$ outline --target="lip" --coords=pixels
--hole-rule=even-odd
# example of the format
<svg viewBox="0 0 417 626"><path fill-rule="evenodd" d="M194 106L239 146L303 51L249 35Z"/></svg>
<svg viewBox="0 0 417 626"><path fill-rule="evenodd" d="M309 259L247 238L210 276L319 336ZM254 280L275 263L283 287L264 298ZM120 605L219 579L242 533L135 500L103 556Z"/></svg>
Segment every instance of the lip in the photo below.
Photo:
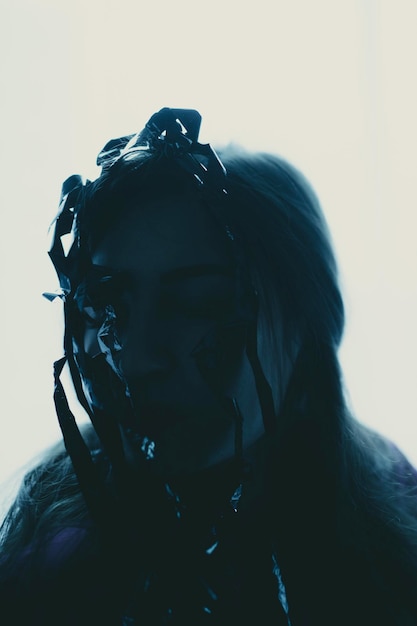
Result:
<svg viewBox="0 0 417 626"><path fill-rule="evenodd" d="M143 432L149 437L154 438L187 419L188 413L186 410L170 406L156 405L137 406L135 411L140 429Z"/></svg>

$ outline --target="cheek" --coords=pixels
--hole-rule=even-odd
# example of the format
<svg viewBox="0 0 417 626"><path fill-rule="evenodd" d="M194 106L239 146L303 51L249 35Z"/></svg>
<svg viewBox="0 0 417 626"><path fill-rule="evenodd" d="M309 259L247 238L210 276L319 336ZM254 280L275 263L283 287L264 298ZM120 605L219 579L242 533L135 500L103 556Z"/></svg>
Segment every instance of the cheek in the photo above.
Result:
<svg viewBox="0 0 417 626"><path fill-rule="evenodd" d="M146 323L141 323L135 318L126 329L119 331L119 335L121 346L121 360L123 371L127 377L149 377L149 375L157 375L161 377L172 376L176 371L177 374L195 369L195 360L193 353L203 338L209 334L212 328L212 324L205 320L196 320L182 319L180 317L167 320L154 318Z"/></svg>

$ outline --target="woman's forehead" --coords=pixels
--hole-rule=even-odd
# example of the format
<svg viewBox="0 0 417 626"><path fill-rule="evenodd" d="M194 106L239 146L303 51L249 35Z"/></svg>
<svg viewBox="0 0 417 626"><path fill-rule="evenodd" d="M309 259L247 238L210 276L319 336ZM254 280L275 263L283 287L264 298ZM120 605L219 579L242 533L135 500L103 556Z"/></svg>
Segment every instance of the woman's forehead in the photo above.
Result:
<svg viewBox="0 0 417 626"><path fill-rule="evenodd" d="M181 267L197 263L230 263L230 253L226 235L222 228L215 220L208 207L194 194L179 196L164 196L143 202L130 202L123 211L121 217L116 222L110 232L106 233L94 252L93 263L124 269L144 268L157 271L166 271L175 266Z"/></svg>

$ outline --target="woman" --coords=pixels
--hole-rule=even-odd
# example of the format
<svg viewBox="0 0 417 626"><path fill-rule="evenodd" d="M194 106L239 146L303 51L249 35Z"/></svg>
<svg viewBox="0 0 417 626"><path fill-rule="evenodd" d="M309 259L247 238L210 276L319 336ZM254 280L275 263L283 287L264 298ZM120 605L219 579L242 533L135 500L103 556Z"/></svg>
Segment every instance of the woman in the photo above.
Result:
<svg viewBox="0 0 417 626"><path fill-rule="evenodd" d="M66 446L59 444L26 478L4 522L1 570L2 612L15 624L214 624L247 623L304 626L417 624L417 477L412 467L394 446L356 421L347 411L337 353L343 330L343 307L329 235L316 197L300 173L276 156L225 149L219 156L209 146L198 143L200 116L196 111L163 109L154 115L140 134L109 142L97 158L103 172L94 183L73 176L65 182L50 255L60 279L65 312L65 357L55 364L55 403ZM59 374L67 361L77 394L93 425L79 432L66 401ZM71 234L74 242L66 253L62 243Z"/></svg>

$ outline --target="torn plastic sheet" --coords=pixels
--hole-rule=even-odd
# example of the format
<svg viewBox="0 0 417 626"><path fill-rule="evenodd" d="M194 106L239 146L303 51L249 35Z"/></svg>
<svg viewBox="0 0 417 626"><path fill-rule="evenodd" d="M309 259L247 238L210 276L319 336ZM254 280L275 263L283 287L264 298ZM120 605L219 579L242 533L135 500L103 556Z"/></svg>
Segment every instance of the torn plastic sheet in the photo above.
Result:
<svg viewBox="0 0 417 626"><path fill-rule="evenodd" d="M53 292L43 292L42 295L44 297L51 302L52 302L58 298L62 300L64 300L67 294L66 294L64 290L60 289L58 289Z"/></svg>
<svg viewBox="0 0 417 626"><path fill-rule="evenodd" d="M283 581L282 576L275 553L273 551L272 555L273 569L272 568L273 573L277 579L278 585L278 598L283 609L287 617L288 626L291 626L291 622L289 616L289 609L285 585Z"/></svg>
<svg viewBox="0 0 417 626"><path fill-rule="evenodd" d="M126 610L122 623L126 625L136 626L143 622L144 615L138 605L143 602L153 616L157 613L161 618L158 623L179 624L178 612L183 616L187 605L181 601L171 603L172 592L180 583L169 578L170 569L166 572L163 566L157 577L151 573L147 576L141 589L134 598L132 612ZM233 533L233 519L238 510L244 487L243 482L238 484L221 514L212 524L208 536L200 538L198 543L201 556L210 561L227 546L227 533ZM120 364L122 346L117 333L117 323L116 314L112 305L104 307L104 318L97 334L98 345L107 365L125 385L127 395L129 391ZM212 579L212 574L206 579L204 566L202 570L194 572L196 593L199 600L193 602L194 615L205 615L207 619L215 620L218 609L227 598L227 586L223 588L224 583L221 584L219 597L216 578ZM235 429L235 458L241 466L243 459L243 419L236 398L226 398L230 419L234 421ZM187 510L177 493L165 482L165 494L180 527L187 528ZM154 457L155 443L146 437L142 437L132 430L128 434L136 443L144 458L149 461ZM277 562L273 554L273 572L278 584L278 599L287 618L288 626L292 626L289 619L285 589ZM184 543L184 559L189 558L190 544ZM174 555L181 559L180 549L181 541L178 546L173 546ZM170 560L171 547L164 558ZM242 556L246 547L242 544ZM199 562L197 553L195 563Z"/></svg>
<svg viewBox="0 0 417 626"><path fill-rule="evenodd" d="M118 161L122 159L126 161L135 160L140 162L142 152L155 152L174 158L194 179L199 186L205 189L208 184L209 190L223 196L227 195L226 184L226 171L221 161L213 148L208 144L197 143L201 122L201 116L198 111L191 109L177 109L163 108L151 117L143 130L135 134L125 136L111 140L106 144L97 157L97 164L105 171L116 165Z"/></svg>
<svg viewBox="0 0 417 626"><path fill-rule="evenodd" d="M158 570L151 570L139 576L135 587L136 591L131 597L129 604L125 609L122 623L126 626L138 626L146 624L181 626L191 623L197 626L208 626L212 624L245 624L246 606L256 610L256 606L252 605L250 597L252 586L247 586L246 567L250 570L253 564L246 550L243 536L240 555L235 561L235 550L238 544L234 543L233 533L236 526L230 523L230 517L226 515L226 519L219 517L215 523L216 532L211 534L215 540L213 544L207 546L204 556L196 554L193 538L187 533L170 545L159 563ZM291 626L285 587L276 557L271 547L270 569L252 570L254 584L256 588L260 577L266 581L272 576L276 579L274 604L267 604L272 613L262 615L263 605L259 605L260 624L265 617L280 626ZM255 596L252 601L263 603L263 598ZM239 529L238 516L232 516L231 521L236 520ZM229 540L236 546L229 550ZM204 546L204 542L199 541L200 549Z"/></svg>
<svg viewBox="0 0 417 626"><path fill-rule="evenodd" d="M197 143L200 123L199 112L174 109L163 109L150 119L144 130L137 134L113 140L107 144L98 157L97 164L102 166L103 171L112 167L119 160L137 159L139 169L141 159L145 152L152 152L172 155L205 192L209 204L225 226L228 238L236 244L236 236L233 230L226 225L228 215L223 212L227 183L225 169L210 146ZM79 176L65 180L59 214L55 222L54 238L50 253L64 294L70 295L85 274L88 253L82 240L74 238L74 225L83 207L84 186ZM240 348L244 326L226 330L226 349L218 336L214 344L202 346L203 350L196 358L207 380L212 381L221 399L225 397L225 385L219 379L219 372L224 365L223 353L229 359L233 354L229 348L235 341ZM129 389L120 366L121 346L117 336L115 309L110 306L105 308L104 320L99 329L97 339L100 355L122 384L126 397L130 398ZM263 375L256 350L256 324L254 324L252 339L248 355L254 372L267 432L271 430L272 404L269 390ZM155 442L132 429L126 429L126 433L146 462L155 457ZM243 425L239 421L236 407L229 413L235 424L235 457L242 462L242 439ZM227 537L220 538L217 531L211 534L210 541L200 546L210 560L216 555ZM235 520L242 493L241 483L230 497L225 514ZM207 590L210 601L200 603L199 608L208 615L218 596L207 582ZM280 600L285 610L286 597L278 564L273 570L278 582ZM170 499L177 511L181 511L181 502L173 491L164 495ZM167 623L173 611L167 605L165 619L159 623ZM235 245L238 266L241 259L241 249ZM85 381L93 395L94 389L93 381ZM233 359L226 361L226 370L233 365ZM241 297L237 303L243 307L245 298ZM240 293L246 294L242 281ZM123 622L131 624L140 623L136 620ZM144 588L146 594L150 591Z"/></svg>
<svg viewBox="0 0 417 626"><path fill-rule="evenodd" d="M117 319L113 305L106 305L105 310L105 318L98 332L97 337L98 344L108 364L123 383L125 390L126 397L130 398L129 386L120 366L120 357L122 346L117 334L116 323ZM125 430L126 435L134 449L142 454L142 458L146 461L151 461L155 459L156 449L156 444L154 440L145 435L141 435L136 429L127 427Z"/></svg>
<svg viewBox="0 0 417 626"><path fill-rule="evenodd" d="M112 305L106 305L104 312L104 320L97 334L97 339L100 350L105 356L106 361L114 372L125 385L126 389L126 394L129 396L128 386L119 364L119 356L122 349L122 346L118 338L116 328L116 314Z"/></svg>

